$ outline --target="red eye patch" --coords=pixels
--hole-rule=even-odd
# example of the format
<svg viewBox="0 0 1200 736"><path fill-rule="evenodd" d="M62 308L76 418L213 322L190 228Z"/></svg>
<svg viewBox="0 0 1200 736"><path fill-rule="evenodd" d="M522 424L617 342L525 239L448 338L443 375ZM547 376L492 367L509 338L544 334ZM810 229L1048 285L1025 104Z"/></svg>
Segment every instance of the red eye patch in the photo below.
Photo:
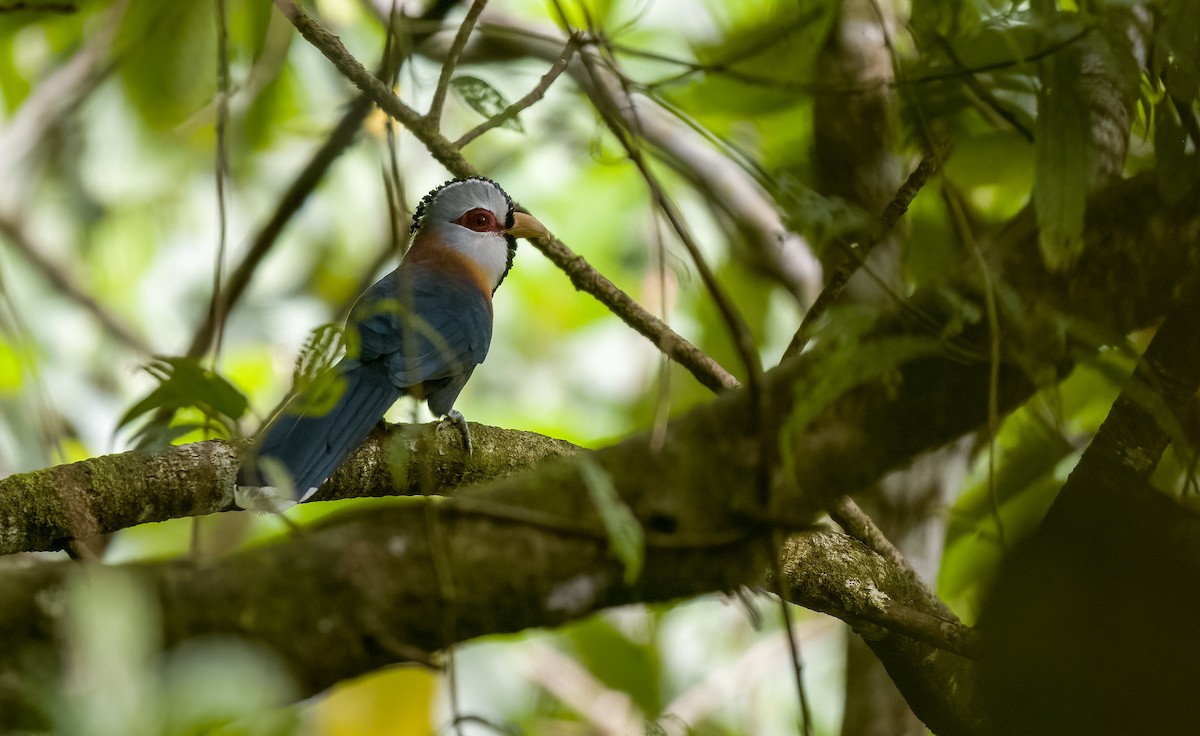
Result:
<svg viewBox="0 0 1200 736"><path fill-rule="evenodd" d="M484 208L475 208L468 211L454 222L476 232L497 232L503 229L495 216L491 211Z"/></svg>

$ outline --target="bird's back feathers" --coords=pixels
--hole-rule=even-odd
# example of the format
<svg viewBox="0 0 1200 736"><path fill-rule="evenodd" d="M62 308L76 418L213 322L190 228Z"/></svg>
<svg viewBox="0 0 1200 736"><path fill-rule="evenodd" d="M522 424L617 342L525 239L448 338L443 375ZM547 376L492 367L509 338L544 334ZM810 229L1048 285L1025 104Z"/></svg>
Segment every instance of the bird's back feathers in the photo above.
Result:
<svg viewBox="0 0 1200 736"><path fill-rule="evenodd" d="M447 414L475 368L487 356L492 330L492 309L489 291L480 288L479 279L456 260L462 257L452 252L440 259L416 255L370 288L353 308L349 325L351 354L336 367L346 386L334 408L324 415L284 413L267 431L257 454L280 462L291 473L296 495L301 500L324 481L363 440L397 398L410 393L426 401L435 415ZM261 484L261 479L243 478L240 482L247 485Z"/></svg>

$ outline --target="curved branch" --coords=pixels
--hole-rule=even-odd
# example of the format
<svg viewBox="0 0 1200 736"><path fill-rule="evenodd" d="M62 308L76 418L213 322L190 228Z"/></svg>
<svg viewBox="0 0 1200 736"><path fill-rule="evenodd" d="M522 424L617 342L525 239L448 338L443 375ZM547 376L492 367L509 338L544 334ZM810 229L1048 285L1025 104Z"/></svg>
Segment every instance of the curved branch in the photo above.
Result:
<svg viewBox="0 0 1200 736"><path fill-rule="evenodd" d="M693 184L734 225L733 229L746 240L753 265L771 272L801 304L809 302L820 287L820 266L802 238L788 231L771 199L750 174L727 155L715 148L686 121L642 94L626 94L620 76L607 64L587 64L582 60L596 52L582 47L578 56L568 65L567 72L602 115L619 121L650 144L663 161ZM560 31L491 16L465 54L473 61L501 61L530 57L552 62L557 58L564 39ZM439 59L445 52L439 33L417 51Z"/></svg>
<svg viewBox="0 0 1200 736"><path fill-rule="evenodd" d="M589 293L637 331L649 339L667 355L692 373L704 385L715 390L735 387L738 381L713 359L667 326L556 238L550 237L531 241L547 258L567 274L576 288ZM464 158L459 150L422 116L402 101L382 82L364 68L345 48L339 39L290 0L275 0L276 5L310 43L323 53L345 77L365 93L388 114L404 125L427 149L431 155L457 177L478 176L477 170Z"/></svg>
<svg viewBox="0 0 1200 736"><path fill-rule="evenodd" d="M149 344L119 317L108 310L81 286L72 273L49 257L29 237L23 224L6 213L0 211L0 238L4 239L63 296L83 309L116 340L130 349L142 355L150 355L153 351Z"/></svg>
<svg viewBox="0 0 1200 736"><path fill-rule="evenodd" d="M649 533L644 570L635 585L626 585L578 473L559 489L579 514L587 534L570 529L533 528L483 514L465 512L456 501L420 499L338 515L287 540L200 565L185 560L124 567L161 603L161 640L166 647L200 635L233 635L266 644L288 667L302 697L311 696L338 682L398 662L428 660L428 653L474 637L562 624L606 607L635 602L658 602L754 585L764 565L762 546L751 536L704 539L681 545L670 535ZM30 678L29 666L62 660L61 620L69 606L41 604L61 598L72 575L87 574L89 568L65 561L5 572L0 578L0 636L7 644L0 652L0 728L39 722L32 691L48 672ZM836 533L805 534L793 547L808 549L807 577L822 577L826 570L850 571L869 588L889 588L881 558ZM813 606L802 585L795 586L796 602ZM453 590L453 600L442 598L447 586ZM513 495L497 487L495 495Z"/></svg>

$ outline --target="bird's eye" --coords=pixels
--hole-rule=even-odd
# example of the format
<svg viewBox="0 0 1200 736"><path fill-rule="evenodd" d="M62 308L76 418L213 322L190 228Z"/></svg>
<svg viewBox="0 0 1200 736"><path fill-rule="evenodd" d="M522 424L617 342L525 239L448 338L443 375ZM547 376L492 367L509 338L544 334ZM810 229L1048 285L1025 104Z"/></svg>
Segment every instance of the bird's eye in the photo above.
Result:
<svg viewBox="0 0 1200 736"><path fill-rule="evenodd" d="M499 231L499 228L495 215L490 211L483 208L475 208L465 213L455 222L474 231L481 232Z"/></svg>

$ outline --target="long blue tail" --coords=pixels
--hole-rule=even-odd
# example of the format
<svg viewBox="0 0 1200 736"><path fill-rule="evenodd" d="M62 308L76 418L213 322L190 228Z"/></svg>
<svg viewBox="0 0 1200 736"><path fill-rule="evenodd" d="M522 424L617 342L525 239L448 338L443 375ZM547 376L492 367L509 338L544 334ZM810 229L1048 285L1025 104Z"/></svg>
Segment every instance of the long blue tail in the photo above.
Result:
<svg viewBox="0 0 1200 736"><path fill-rule="evenodd" d="M357 364L342 374L347 385L336 405L325 414L312 416L283 414L270 428L257 451L257 458L271 457L284 465L291 475L297 500L302 500L332 474L345 458L363 442L372 428L402 393L389 379L384 366L378 363ZM261 473L257 468L249 469L244 465L239 475L239 483L245 485L262 485Z"/></svg>

